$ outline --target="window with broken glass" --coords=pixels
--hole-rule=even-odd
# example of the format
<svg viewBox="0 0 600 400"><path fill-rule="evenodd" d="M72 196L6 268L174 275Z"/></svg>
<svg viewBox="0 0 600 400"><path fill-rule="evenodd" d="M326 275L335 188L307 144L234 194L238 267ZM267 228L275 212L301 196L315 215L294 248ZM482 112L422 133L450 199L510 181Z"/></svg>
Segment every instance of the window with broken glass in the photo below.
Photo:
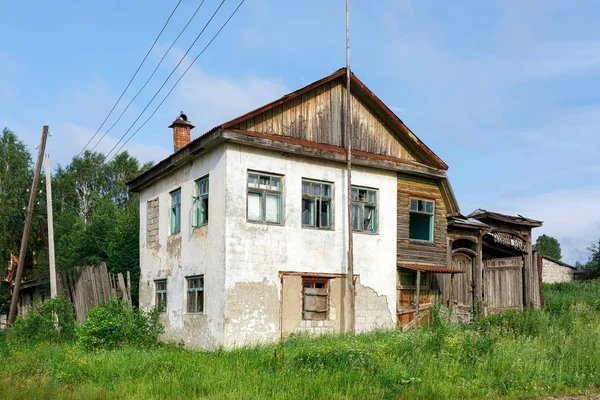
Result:
<svg viewBox="0 0 600 400"><path fill-rule="evenodd" d="M303 319L308 320L325 320L328 316L328 279L303 278Z"/></svg>
<svg viewBox="0 0 600 400"><path fill-rule="evenodd" d="M277 224L281 224L282 216L282 177L280 176L254 172L248 172L247 185L247 220L250 221Z"/></svg>
<svg viewBox="0 0 600 400"><path fill-rule="evenodd" d="M204 313L204 278L203 274L198 276L188 277L187 280L187 313Z"/></svg>
<svg viewBox="0 0 600 400"><path fill-rule="evenodd" d="M163 312L166 310L167 302L167 279L163 280L155 280L155 306L161 308Z"/></svg>
<svg viewBox="0 0 600 400"><path fill-rule="evenodd" d="M409 235L410 239L425 241L434 241L434 201L430 200L419 199L411 198L410 203Z"/></svg>
<svg viewBox="0 0 600 400"><path fill-rule="evenodd" d="M312 227L329 229L333 226L332 203L332 184L309 180L302 180L302 225L306 227Z"/></svg>
<svg viewBox="0 0 600 400"><path fill-rule="evenodd" d="M377 207L378 193L377 189L364 188L360 187L352 186L351 200L352 206L352 225L354 231L376 233L377 231Z"/></svg>
<svg viewBox="0 0 600 400"><path fill-rule="evenodd" d="M171 197L171 234L176 234L180 232L181 220L181 191L182 190L178 189L170 193Z"/></svg>
<svg viewBox="0 0 600 400"><path fill-rule="evenodd" d="M209 189L209 180L208 176L196 181L197 196L193 196L194 204L193 227L196 228L208 224Z"/></svg>

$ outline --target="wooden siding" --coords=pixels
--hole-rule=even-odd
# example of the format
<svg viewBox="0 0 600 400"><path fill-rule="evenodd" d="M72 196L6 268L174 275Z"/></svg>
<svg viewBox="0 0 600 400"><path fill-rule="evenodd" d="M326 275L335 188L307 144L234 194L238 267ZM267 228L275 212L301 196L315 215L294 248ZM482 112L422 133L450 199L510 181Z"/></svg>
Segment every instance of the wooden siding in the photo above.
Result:
<svg viewBox="0 0 600 400"><path fill-rule="evenodd" d="M398 174L397 187L397 257L398 263L419 264L447 267L447 242L446 238L447 230L447 209L438 182L424 178ZM431 200L435 201L434 232L434 242L422 242L409 239L410 201L411 197Z"/></svg>
<svg viewBox="0 0 600 400"><path fill-rule="evenodd" d="M493 313L511 309L523 309L523 283L522 279L523 257L505 257L485 260L484 281L484 305L486 312Z"/></svg>
<svg viewBox="0 0 600 400"><path fill-rule="evenodd" d="M339 81L328 82L273 108L237 124L232 128L256 132L286 136L298 139L344 147L343 134L345 94L344 85ZM400 137L400 133L395 131L378 116L366 103L353 94L352 99L353 149L375 154L384 155L423 163Z"/></svg>

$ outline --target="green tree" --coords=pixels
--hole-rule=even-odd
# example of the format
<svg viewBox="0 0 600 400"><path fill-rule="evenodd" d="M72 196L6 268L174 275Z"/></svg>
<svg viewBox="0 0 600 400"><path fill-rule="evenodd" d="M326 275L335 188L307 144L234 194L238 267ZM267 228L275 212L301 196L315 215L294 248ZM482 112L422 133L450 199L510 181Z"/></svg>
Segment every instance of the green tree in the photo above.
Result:
<svg viewBox="0 0 600 400"><path fill-rule="evenodd" d="M31 156L23 142L8 128L4 128L0 135L0 280L4 280L7 275L11 255L18 256L20 247L29 196L29 191L33 175ZM24 278L30 276L40 258L41 245L38 219L34 217L25 264ZM0 289L0 313L3 313L8 306L9 298L9 292L5 286ZM42 207L36 206L35 214L43 216ZM41 187L42 193L38 198L43 198L45 191Z"/></svg>
<svg viewBox="0 0 600 400"><path fill-rule="evenodd" d="M543 234L537 238L534 248L539 254L547 256L560 261L562 257L560 244L557 239L547 235Z"/></svg>
<svg viewBox="0 0 600 400"><path fill-rule="evenodd" d="M129 192L125 183L152 165L148 164L141 167L136 159L125 152L118 155L108 163L104 162L105 155L99 153L86 152L80 157L75 157L69 166L57 168L53 180L53 186L55 210L55 233L57 253L57 263L62 270L67 271L79 266L106 262L109 272L122 273L130 272L132 284L132 299L136 304L139 281L139 201L138 196Z"/></svg>

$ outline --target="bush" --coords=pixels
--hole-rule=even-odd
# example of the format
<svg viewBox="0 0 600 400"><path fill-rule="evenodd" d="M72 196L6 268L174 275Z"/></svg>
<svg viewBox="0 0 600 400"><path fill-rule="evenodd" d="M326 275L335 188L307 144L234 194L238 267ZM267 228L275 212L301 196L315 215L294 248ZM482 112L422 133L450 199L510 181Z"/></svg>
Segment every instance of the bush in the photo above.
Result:
<svg viewBox="0 0 600 400"><path fill-rule="evenodd" d="M163 326L158 323L159 310L155 308L148 313L135 309L131 305L113 296L108 302L92 309L89 313L85 322L79 328L77 332L78 344L87 349L113 349L125 345L135 345L145 347L151 347L157 344L158 335L164 332Z"/></svg>
<svg viewBox="0 0 600 400"><path fill-rule="evenodd" d="M7 330L7 336L10 341L26 344L34 344L42 342L72 342L75 338L75 319L73 310L71 304L63 293L60 296L42 303L34 304L25 317L19 316L12 327Z"/></svg>

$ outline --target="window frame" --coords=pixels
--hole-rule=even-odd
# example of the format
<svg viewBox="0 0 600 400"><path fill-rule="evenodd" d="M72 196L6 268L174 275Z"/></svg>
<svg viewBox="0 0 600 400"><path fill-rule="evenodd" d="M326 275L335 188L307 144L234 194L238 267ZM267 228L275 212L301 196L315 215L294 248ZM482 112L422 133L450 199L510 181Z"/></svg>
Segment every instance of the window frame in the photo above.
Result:
<svg viewBox="0 0 600 400"><path fill-rule="evenodd" d="M196 196L193 196L193 209L192 228L196 229L204 226L208 225L209 219L209 211L210 203L209 199L210 189L210 184L209 175L205 175L195 181L195 189ZM207 205L205 211L204 222L200 223L198 222L200 218L200 207L204 199L206 199L206 203ZM206 181L206 193L200 193L200 188L203 181Z"/></svg>
<svg viewBox="0 0 600 400"><path fill-rule="evenodd" d="M352 225L352 231L356 233L361 233L375 235L379 234L379 189L375 188L357 185L351 185L351 198L352 216L354 216L354 208L356 206L360 207L361 229L356 229ZM375 203L369 201L357 200L353 199L352 193L355 189L361 191L359 190L363 190L375 192ZM374 230L368 230L364 229L364 223L365 207L374 208L374 221L371 223L375 225ZM352 218L354 221L354 217Z"/></svg>
<svg viewBox="0 0 600 400"><path fill-rule="evenodd" d="M160 307L162 303L163 304L164 304L164 309L163 307L161 311L162 313L166 312L166 311L168 304L168 282L166 278L162 279L163 278L159 279L155 279L154 281L155 287L154 286L155 292L155 307ZM159 295L164 295L164 303L163 303L159 301ZM158 285L164 283L164 290L160 290L158 289Z"/></svg>
<svg viewBox="0 0 600 400"><path fill-rule="evenodd" d="M398 270L398 289L416 289L416 270ZM431 284L432 278L431 274L426 271L421 271L421 277L420 288L425 290L429 290ZM414 283L413 285L402 285L402 276L410 276Z"/></svg>
<svg viewBox="0 0 600 400"><path fill-rule="evenodd" d="M181 191L181 187L169 192L170 198L170 235L175 235L181 233L181 208L182 204ZM174 205L174 195L178 193L179 195L179 203ZM175 227L174 212L176 212L177 220L177 231L175 231ZM174 211L177 209L178 212Z"/></svg>
<svg viewBox="0 0 600 400"><path fill-rule="evenodd" d="M301 178L301 224L302 228L324 230L335 230L334 219L335 214L334 211L334 190L335 186L333 182L316 180L317 179L305 178ZM314 184L329 185L329 196L309 194L304 194L304 183ZM329 217L328 226L317 226L317 212L320 212L320 206L324 200L329 203ZM303 204L304 200L311 200L313 205L313 216L314 224L304 224L302 217Z"/></svg>
<svg viewBox="0 0 600 400"><path fill-rule="evenodd" d="M409 240L414 241L420 243L428 243L430 244L435 243L435 224L436 202L434 199L421 197L417 197L411 196L409 199ZM410 235L411 230L410 227L411 215L412 213L426 215L430 215L430 239L426 240L426 239L411 238ZM427 203L432 203L432 211L430 212L426 211L412 210L412 201L425 201L425 210L427 209Z"/></svg>
<svg viewBox="0 0 600 400"><path fill-rule="evenodd" d="M284 225L284 175L253 170L246 170L246 193L247 197L246 206L246 221L252 223L280 226ZM258 186L260 186L260 177L279 178L279 190L274 190L270 188L251 187L249 181L250 175L258 175ZM278 196L279 200L278 207L278 222L266 221L267 201L268 196ZM249 202L250 194L258 194L260 199L259 220L249 218Z"/></svg>
<svg viewBox="0 0 600 400"><path fill-rule="evenodd" d="M186 314L190 314L203 315L205 312L205 285L204 274L198 274L200 275L187 276L185 277L186 281ZM195 296L202 295L202 310L198 311L198 297L196 297L196 311L190 311L190 295L192 292ZM201 280L201 287L190 288L189 283L193 280L197 279Z"/></svg>
<svg viewBox="0 0 600 400"><path fill-rule="evenodd" d="M312 277L308 277L302 276L302 319L308 321L324 321L329 320L330 309L329 305L330 291L330 278ZM306 302L305 285L306 283L314 285L310 289L320 289L315 287L318 284L322 284L325 286L321 289L325 289L326 293L324 296L325 298L326 309L323 313L317 310L311 311L306 311ZM324 313L324 318L307 318L307 314L308 312L317 314Z"/></svg>

